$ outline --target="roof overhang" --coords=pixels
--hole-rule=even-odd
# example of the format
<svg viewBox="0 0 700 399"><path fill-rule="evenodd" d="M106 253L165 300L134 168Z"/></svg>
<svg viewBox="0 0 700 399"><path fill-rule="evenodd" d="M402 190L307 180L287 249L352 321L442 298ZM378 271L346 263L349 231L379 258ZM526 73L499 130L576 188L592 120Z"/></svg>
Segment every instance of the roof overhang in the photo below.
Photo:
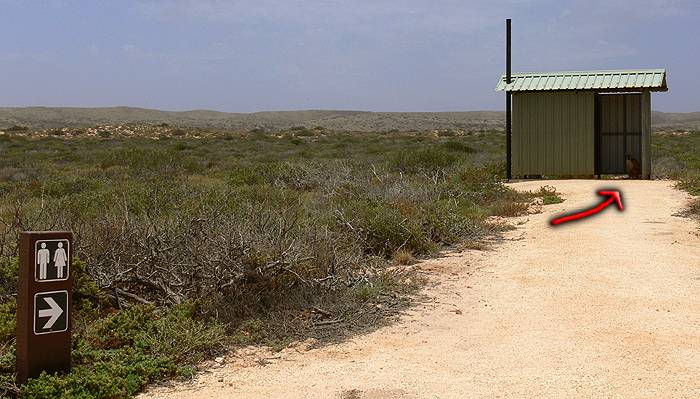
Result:
<svg viewBox="0 0 700 399"><path fill-rule="evenodd" d="M643 69L640 70L577 71L554 72L536 73L519 73L511 75L511 83L507 84L505 75L502 75L496 87L496 91L522 92L527 91L583 90L588 90L604 92L663 91L667 91L666 74L665 69Z"/></svg>

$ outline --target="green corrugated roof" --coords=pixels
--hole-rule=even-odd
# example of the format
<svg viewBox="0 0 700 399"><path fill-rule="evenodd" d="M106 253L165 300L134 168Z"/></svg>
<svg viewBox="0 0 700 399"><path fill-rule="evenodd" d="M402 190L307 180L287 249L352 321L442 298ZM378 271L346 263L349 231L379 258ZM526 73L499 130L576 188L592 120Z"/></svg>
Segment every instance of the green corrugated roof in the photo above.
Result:
<svg viewBox="0 0 700 399"><path fill-rule="evenodd" d="M623 70L563 72L529 73L522 73L512 74L510 84L506 84L503 74L496 87L496 91L534 91L557 90L606 90L647 89L651 91L667 91L665 69L645 69L643 70Z"/></svg>

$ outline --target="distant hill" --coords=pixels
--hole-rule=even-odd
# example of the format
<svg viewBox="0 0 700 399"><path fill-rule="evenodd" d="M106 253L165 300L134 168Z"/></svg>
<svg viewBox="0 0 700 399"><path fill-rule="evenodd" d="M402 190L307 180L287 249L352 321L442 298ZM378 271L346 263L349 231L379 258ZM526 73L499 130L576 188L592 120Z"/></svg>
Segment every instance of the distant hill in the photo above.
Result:
<svg viewBox="0 0 700 399"><path fill-rule="evenodd" d="M176 112L127 107L89 108L45 107L23 107L21 108L0 108L0 129L17 125L36 129L66 127L85 127L109 124L137 123L158 124L165 123L178 126L232 129L250 129L258 127L272 130L283 129L295 126L305 126L310 128L318 126L334 130L378 131L393 130L465 129L496 128L503 124L503 113L487 111L483 112L380 112L317 110L244 113L231 113L203 110Z"/></svg>
<svg viewBox="0 0 700 399"><path fill-rule="evenodd" d="M503 111L425 112L377 112L355 111L315 110L247 113L229 113L205 110L198 110L178 112L128 107L86 108L54 107L18 107L16 108L0 108L0 129L17 125L36 129L66 127L86 127L99 125L133 123L157 124L166 123L170 125L189 127L201 127L243 130L262 128L273 130L283 129L295 126L322 127L333 130L368 131L454 129L476 130L481 129L499 129L503 127L504 115ZM654 112L652 116L653 124L659 129L674 128L697 129L700 125L700 112L686 113L670 113Z"/></svg>
<svg viewBox="0 0 700 399"><path fill-rule="evenodd" d="M668 128L700 130L700 112L678 113L667 113L656 111L652 111L652 125L658 129Z"/></svg>

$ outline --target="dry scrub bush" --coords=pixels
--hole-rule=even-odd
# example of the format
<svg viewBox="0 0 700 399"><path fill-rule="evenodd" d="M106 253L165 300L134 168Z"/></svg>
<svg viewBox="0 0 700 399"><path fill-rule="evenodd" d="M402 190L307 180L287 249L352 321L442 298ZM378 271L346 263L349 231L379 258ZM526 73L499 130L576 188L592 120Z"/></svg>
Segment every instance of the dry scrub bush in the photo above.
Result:
<svg viewBox="0 0 700 399"><path fill-rule="evenodd" d="M261 133L246 137L230 136L208 146L202 141L184 140L133 146L101 147L78 158L65 155L62 162L87 162L92 165L58 175L55 168L39 169L40 180L12 184L6 205L0 209L0 245L5 256L16 256L16 237L19 230L67 229L75 232L76 255L86 262L88 272L114 307L134 303L171 305L197 299L203 312L232 320L244 319L277 309L306 309L348 300L355 288L391 287L384 267L395 254L428 255L443 245L453 245L465 240L475 242L502 229L485 222L494 213L518 213L520 197L499 182L503 164L487 162L488 157L453 138L442 144L425 146L420 137L408 136L385 156L380 150L385 138L350 136L313 148ZM349 154L348 145L379 156L337 157L337 153ZM212 156L210 152L220 152L223 145L238 156ZM251 140L257 147L241 148ZM257 146L275 148L259 152Z"/></svg>
<svg viewBox="0 0 700 399"><path fill-rule="evenodd" d="M400 265L410 265L414 263L416 259L411 252L403 249L400 249L395 252L393 256L393 263Z"/></svg>

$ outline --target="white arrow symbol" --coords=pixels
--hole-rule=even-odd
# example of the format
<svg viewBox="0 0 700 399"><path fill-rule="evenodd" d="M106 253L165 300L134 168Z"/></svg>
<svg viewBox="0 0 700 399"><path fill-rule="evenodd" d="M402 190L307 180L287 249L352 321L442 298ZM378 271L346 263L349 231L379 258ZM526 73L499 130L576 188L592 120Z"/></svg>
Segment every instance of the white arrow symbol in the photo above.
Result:
<svg viewBox="0 0 700 399"><path fill-rule="evenodd" d="M55 302L53 298L49 297L43 297L44 301L50 306L50 309L39 309L39 318L50 317L42 329L50 329L55 323L58 319L63 313L63 309Z"/></svg>

